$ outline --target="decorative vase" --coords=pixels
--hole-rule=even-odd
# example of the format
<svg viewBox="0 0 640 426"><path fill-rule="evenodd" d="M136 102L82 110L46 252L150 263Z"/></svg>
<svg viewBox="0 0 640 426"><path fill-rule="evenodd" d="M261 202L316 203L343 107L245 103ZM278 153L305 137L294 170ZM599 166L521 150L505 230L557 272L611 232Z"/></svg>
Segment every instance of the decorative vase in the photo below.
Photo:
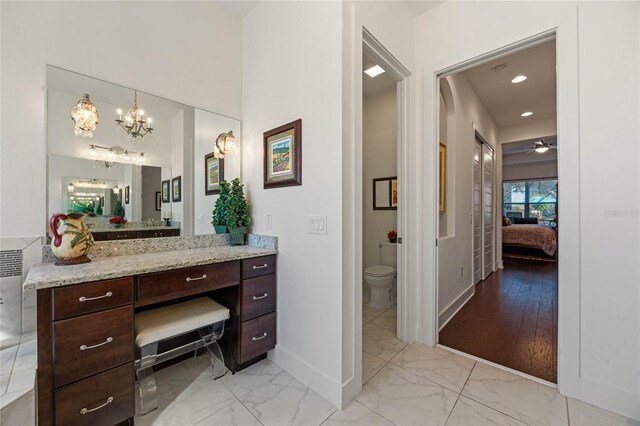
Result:
<svg viewBox="0 0 640 426"><path fill-rule="evenodd" d="M230 244L233 245L243 245L244 243L244 238L246 230L246 227L229 227L230 239Z"/></svg>
<svg viewBox="0 0 640 426"><path fill-rule="evenodd" d="M51 244L51 249L53 253L58 259L55 264L58 265L69 265L85 263L92 261L87 256L88 252L94 244L93 236L86 225L85 221L87 214L82 215L76 214L55 214L50 218L49 225L53 238Z"/></svg>
<svg viewBox="0 0 640 426"><path fill-rule="evenodd" d="M390 238L389 241L391 243L397 243L397 237L393 238Z"/></svg>
<svg viewBox="0 0 640 426"><path fill-rule="evenodd" d="M227 228L226 226L215 226L214 224L214 227L216 234L224 234L228 233Z"/></svg>
<svg viewBox="0 0 640 426"><path fill-rule="evenodd" d="M113 228L121 228L122 226L122 224L120 223L114 223L112 224L111 224Z"/></svg>

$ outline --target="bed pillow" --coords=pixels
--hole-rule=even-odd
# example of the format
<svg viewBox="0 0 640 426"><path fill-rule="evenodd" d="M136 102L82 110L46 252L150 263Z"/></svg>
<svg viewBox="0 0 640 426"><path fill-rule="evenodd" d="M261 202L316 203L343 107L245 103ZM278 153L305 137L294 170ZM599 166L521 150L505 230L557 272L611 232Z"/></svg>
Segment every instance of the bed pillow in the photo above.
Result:
<svg viewBox="0 0 640 426"><path fill-rule="evenodd" d="M534 217L530 217L526 218L515 218L515 224L538 224L538 218Z"/></svg>

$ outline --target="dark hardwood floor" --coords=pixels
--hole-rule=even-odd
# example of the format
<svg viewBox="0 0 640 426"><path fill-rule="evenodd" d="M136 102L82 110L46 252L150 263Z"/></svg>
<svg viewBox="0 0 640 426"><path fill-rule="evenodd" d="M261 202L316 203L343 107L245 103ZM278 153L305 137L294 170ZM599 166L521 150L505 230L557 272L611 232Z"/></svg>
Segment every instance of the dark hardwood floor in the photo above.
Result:
<svg viewBox="0 0 640 426"><path fill-rule="evenodd" d="M504 269L496 271L485 280L477 284L475 294L469 301L439 333L439 343L443 345L522 372L555 383L557 379L557 320L558 314L557 263L517 259L504 259Z"/></svg>

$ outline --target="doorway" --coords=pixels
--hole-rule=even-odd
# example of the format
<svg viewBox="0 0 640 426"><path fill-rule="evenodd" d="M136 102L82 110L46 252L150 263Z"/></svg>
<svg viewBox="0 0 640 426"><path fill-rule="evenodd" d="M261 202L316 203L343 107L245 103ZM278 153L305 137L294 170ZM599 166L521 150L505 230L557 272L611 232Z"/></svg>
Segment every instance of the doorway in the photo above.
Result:
<svg viewBox="0 0 640 426"><path fill-rule="evenodd" d="M441 96L440 111L440 138L447 139L448 156L456 158L438 166L447 171L438 175L454 186L447 194L447 205L440 209L440 237L438 243L438 341L442 345L552 383L557 383L557 331L558 313L557 198L556 65L555 38L546 38L440 77ZM451 125L457 130L452 141Z"/></svg>

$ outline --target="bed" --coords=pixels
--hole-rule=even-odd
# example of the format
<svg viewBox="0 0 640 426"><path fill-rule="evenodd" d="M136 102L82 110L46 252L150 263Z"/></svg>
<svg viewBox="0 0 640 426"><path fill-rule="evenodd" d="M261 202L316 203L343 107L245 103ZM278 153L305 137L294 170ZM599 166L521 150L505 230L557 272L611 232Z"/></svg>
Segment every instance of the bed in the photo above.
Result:
<svg viewBox="0 0 640 426"><path fill-rule="evenodd" d="M552 228L547 226L535 224L515 224L502 227L502 241L503 245L508 246L522 247L539 249L549 256L554 256L556 252L558 244L556 231Z"/></svg>

